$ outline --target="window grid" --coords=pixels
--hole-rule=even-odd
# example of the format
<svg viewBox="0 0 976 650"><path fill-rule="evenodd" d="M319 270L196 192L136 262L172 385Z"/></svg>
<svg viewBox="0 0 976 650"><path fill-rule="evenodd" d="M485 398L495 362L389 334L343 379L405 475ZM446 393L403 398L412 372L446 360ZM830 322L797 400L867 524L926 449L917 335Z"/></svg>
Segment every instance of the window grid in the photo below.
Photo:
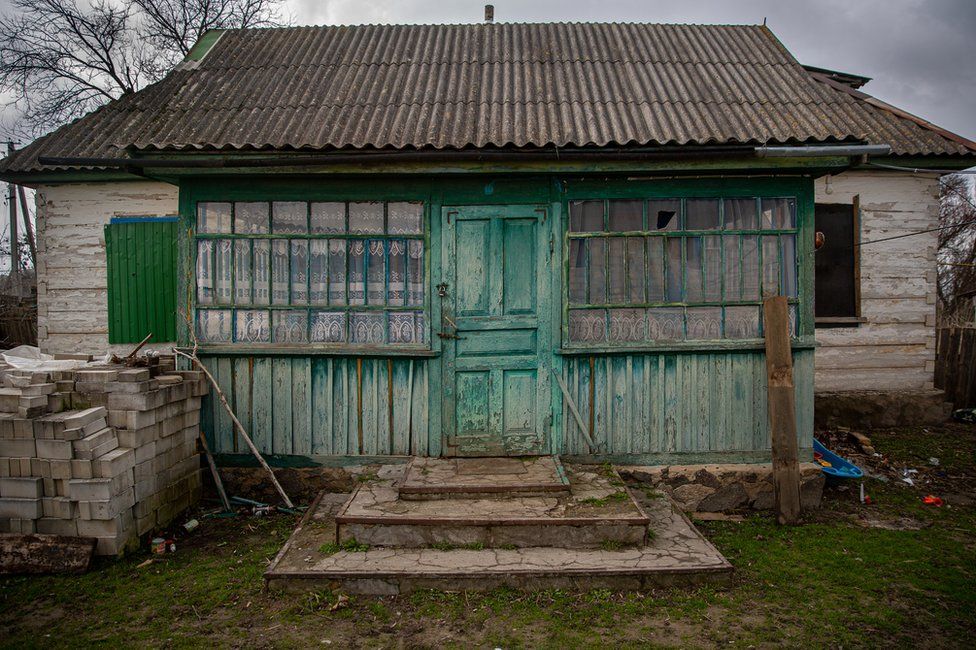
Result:
<svg viewBox="0 0 976 650"><path fill-rule="evenodd" d="M701 340L699 328L691 332L692 322L707 308L718 309L717 331L708 328L708 339L760 338L762 334L761 297L784 291L790 303L791 331L794 337L799 329L797 319L799 271L795 246L798 232L795 197L711 197L699 199L650 199L641 201L641 230L610 231L614 199L571 201L569 211L567 280L566 339L570 347L589 347L615 343L648 343L676 340ZM688 202L715 202L712 228L688 228ZM614 337L614 317L638 311L644 336ZM642 242L642 253L633 260L644 268L639 293L632 287L630 242L635 239ZM612 291L614 241L621 241L623 290ZM584 213L596 203L603 204L602 230L579 230L588 220ZM659 314L674 317L680 311L680 332L651 331ZM661 225L661 216L649 214L650 206L674 203L675 215ZM729 327L730 316L739 317L752 306L752 327ZM755 278L741 272L746 254L756 257ZM745 213L726 213L730 201L751 206ZM594 302L593 280L603 284L601 300ZM717 275L718 297L710 290L709 278ZM613 300L615 294L633 298L637 292L644 300ZM595 250L602 259L593 260L593 241L603 241ZM736 278L729 274L729 262L735 262ZM592 321L580 329L578 320L589 317ZM698 259L689 261L689 251L696 250ZM731 238L736 258L729 260ZM594 277L594 261L602 267ZM583 274L582 288L574 272ZM660 269L659 277L653 278L655 267ZM770 274L775 270L775 290ZM651 293L659 294L661 299L652 299ZM600 332L599 313L604 321ZM676 262L681 272L674 274Z"/></svg>
<svg viewBox="0 0 976 650"><path fill-rule="evenodd" d="M194 324L202 343L296 343L393 346L397 348L428 348L427 248L424 229L426 206L419 202L261 202L201 202L197 207L198 222L194 266L197 276L194 290L197 318ZM382 225L374 231L352 229L350 210L351 205L382 206ZM313 229L312 211L315 205L342 205L342 231ZM265 206L265 231L238 231L238 210L243 206ZM304 205L304 230L276 226L275 205ZM326 242L319 262L324 265L325 279L320 301L313 301L312 265L313 242ZM401 241L402 297L390 305L391 251ZM353 299L351 264L353 242L362 242L362 300ZM376 246L380 246L383 267L382 292L378 299L370 296L370 263ZM412 226L391 230L390 205L407 206L417 212ZM248 287L238 291L238 245L245 242L249 268ZM341 331L324 337L313 335L313 326L320 317L339 319ZM219 250L229 244L229 288L222 288L217 274ZM261 313L264 321L256 336L241 336L241 318ZM278 331L286 328L288 317L297 315L305 321L300 336L282 338ZM363 338L353 329L358 320L368 328L371 319L375 327L378 315L381 335ZM333 278L333 242L341 242L342 278L338 281ZM208 208L229 210L228 216L217 215L218 225L213 229L202 216ZM296 282L295 259L304 247L304 278ZM216 337L212 327L202 328L201 322L209 312L217 316ZM255 251L261 242L266 264L260 269ZM411 318L414 324L408 331L403 328L403 318ZM202 248L209 260L201 265L199 257ZM341 285L341 298L335 299L334 288ZM267 289L267 298L257 299L263 288ZM276 291L285 291L284 300L276 297ZM394 325L399 333L398 340L393 340ZM249 301L238 301L238 295L248 297ZM201 283L201 270L207 271ZM279 269L277 259L285 266ZM276 278L282 279L276 289Z"/></svg>

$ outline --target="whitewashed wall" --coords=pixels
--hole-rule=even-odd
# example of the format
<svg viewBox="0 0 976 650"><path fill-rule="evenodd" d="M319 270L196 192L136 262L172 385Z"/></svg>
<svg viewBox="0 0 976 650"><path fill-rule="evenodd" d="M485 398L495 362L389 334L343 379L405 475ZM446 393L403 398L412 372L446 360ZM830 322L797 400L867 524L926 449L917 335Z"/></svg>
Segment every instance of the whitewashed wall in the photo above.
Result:
<svg viewBox="0 0 976 650"><path fill-rule="evenodd" d="M815 354L815 391L880 390L932 390L935 355L936 261L937 233L933 232L860 247L861 315L868 320L856 328L817 328L816 339L820 345ZM937 176L876 171L852 171L829 178L816 181L816 202L821 203L850 203L855 195L860 195L862 242L938 227L939 207L939 184Z"/></svg>
<svg viewBox="0 0 976 650"><path fill-rule="evenodd" d="M102 353L108 350L107 281L104 227L113 216L156 216L175 215L178 211L178 188L164 183L144 181L43 185L37 188L36 201L37 212L38 342L42 351L50 353ZM131 349L131 344L116 349Z"/></svg>

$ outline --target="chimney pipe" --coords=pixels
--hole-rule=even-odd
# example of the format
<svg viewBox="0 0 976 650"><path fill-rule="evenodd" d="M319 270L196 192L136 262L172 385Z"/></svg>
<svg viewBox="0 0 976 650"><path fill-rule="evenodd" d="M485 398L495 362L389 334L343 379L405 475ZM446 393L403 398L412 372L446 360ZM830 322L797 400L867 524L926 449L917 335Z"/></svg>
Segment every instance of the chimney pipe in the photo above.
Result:
<svg viewBox="0 0 976 650"><path fill-rule="evenodd" d="M490 4L486 4L484 8L484 17L485 23L490 24L494 23L494 6Z"/></svg>

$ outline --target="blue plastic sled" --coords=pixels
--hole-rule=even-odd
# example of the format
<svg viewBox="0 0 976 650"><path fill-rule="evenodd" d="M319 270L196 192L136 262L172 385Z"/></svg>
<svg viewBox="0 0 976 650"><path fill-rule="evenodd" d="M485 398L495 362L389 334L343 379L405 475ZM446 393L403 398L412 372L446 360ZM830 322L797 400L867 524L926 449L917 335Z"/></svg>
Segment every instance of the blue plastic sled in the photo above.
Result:
<svg viewBox="0 0 976 650"><path fill-rule="evenodd" d="M827 477L837 479L858 479L863 477L863 472L860 468L827 449L822 443L814 438L813 445L815 455L819 454L822 459L830 464L830 467L821 467L822 471Z"/></svg>

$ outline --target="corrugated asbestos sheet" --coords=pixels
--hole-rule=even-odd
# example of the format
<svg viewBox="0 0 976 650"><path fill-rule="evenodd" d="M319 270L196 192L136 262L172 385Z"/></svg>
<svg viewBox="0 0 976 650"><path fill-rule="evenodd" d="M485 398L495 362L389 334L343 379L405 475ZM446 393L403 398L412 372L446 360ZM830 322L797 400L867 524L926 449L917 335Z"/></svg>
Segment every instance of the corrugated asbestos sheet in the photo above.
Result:
<svg viewBox="0 0 976 650"><path fill-rule="evenodd" d="M853 140L890 144L895 154L963 155L976 151L927 124L804 70L766 27L632 24L558 24L374 25L225 31L201 61L184 63L162 81L130 97L116 101L30 145L0 167L8 172L37 170L37 156L90 157L123 155L123 148L146 150L315 150L353 148L575 147L596 146L827 142Z"/></svg>

